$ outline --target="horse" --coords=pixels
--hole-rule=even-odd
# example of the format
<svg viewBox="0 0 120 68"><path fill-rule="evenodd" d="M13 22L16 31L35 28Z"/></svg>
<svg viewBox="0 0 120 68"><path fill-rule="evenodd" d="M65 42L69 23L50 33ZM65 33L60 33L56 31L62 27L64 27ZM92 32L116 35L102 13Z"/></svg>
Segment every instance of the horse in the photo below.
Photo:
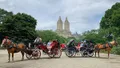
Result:
<svg viewBox="0 0 120 68"><path fill-rule="evenodd" d="M5 47L7 49L8 53L8 62L10 62L10 55L12 52L12 61L14 61L14 53L17 53L21 51L22 56L22 60L24 60L24 51L25 45L23 43L15 44L10 40L6 38L5 37L2 41L1 47Z"/></svg>
<svg viewBox="0 0 120 68"><path fill-rule="evenodd" d="M108 57L109 59L109 55L111 50L113 46L117 46L118 42L117 44L116 40L114 40L110 42L105 44L99 44L95 45L95 58L96 56L96 52L98 52L98 57L100 57L99 52L101 51L99 50L105 49L103 50L108 51Z"/></svg>

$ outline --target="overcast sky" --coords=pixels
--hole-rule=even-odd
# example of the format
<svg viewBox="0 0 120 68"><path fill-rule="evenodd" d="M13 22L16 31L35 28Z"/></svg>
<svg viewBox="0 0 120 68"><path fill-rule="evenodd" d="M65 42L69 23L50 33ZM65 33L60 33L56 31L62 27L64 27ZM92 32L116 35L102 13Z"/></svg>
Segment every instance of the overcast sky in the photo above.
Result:
<svg viewBox="0 0 120 68"><path fill-rule="evenodd" d="M99 28L99 24L102 17L107 9L111 8L111 6L117 2L120 2L120 0L0 0L0 8L2 8L8 11L11 11L15 13L15 14L19 12L23 13L23 12L33 16L37 21L37 24L36 29L45 30L49 29L49 30L53 29L51 30L56 30L56 25L58 24L56 24L59 17L60 15L62 18L63 22L64 22L66 17L68 17L68 19L70 23L70 29L72 33L79 32L77 33L81 33L85 31L93 29L97 29Z"/></svg>

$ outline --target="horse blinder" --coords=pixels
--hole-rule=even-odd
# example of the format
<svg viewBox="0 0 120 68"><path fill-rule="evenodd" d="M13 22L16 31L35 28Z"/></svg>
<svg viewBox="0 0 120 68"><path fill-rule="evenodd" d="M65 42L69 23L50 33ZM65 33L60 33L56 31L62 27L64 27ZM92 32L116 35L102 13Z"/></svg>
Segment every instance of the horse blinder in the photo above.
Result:
<svg viewBox="0 0 120 68"><path fill-rule="evenodd" d="M2 43L3 47L7 47L8 46L7 41L7 40L6 38L3 44Z"/></svg>

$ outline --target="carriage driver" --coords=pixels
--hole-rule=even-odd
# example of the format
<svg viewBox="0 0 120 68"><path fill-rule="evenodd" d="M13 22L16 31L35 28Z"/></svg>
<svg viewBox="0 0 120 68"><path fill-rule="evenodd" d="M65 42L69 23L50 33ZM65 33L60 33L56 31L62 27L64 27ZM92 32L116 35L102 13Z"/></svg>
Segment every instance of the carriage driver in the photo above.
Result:
<svg viewBox="0 0 120 68"><path fill-rule="evenodd" d="M39 45L42 44L42 39L39 37L37 37L34 41L35 46L34 47Z"/></svg>

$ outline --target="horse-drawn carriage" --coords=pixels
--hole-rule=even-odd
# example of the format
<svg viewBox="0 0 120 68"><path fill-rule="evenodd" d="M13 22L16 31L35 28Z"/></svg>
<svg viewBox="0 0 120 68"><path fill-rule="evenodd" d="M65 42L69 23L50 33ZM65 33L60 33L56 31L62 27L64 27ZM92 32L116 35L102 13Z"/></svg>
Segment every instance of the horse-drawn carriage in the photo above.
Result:
<svg viewBox="0 0 120 68"><path fill-rule="evenodd" d="M55 57L59 57L57 58L61 57L62 52L61 49L61 48L58 41L57 40L51 41L53 42L49 45L51 46L44 45L46 44L40 44L39 46L35 46L37 47L32 49L30 48L26 48L25 44L21 43L17 44L13 43L12 41L7 38L9 37L5 37L2 41L2 42L1 46L6 48L8 52L8 62L10 62L10 56L11 58L10 54L12 54L12 61L14 61L14 53L16 53L21 52L22 56L22 60L24 60L24 53L26 53L26 57L29 59L33 58L32 57L36 59L36 58L40 58L41 57L41 53L40 49L41 50L45 53L50 57L52 58ZM94 45L92 44L89 45L89 44L82 46L81 47L81 43L78 43L77 46L75 46L69 47L68 45L64 48L66 49L65 52L68 57L72 57L76 55L78 53L82 55L83 56L88 56L92 57L94 53L94 48L95 48L95 56L96 56L96 52L98 52L98 56L99 58L99 53L101 49L104 49L108 51L108 57L109 59L109 55L111 48L112 50L112 46L117 46L118 44L116 40L114 40L106 44L98 44L94 46L96 47L92 46Z"/></svg>
<svg viewBox="0 0 120 68"><path fill-rule="evenodd" d="M12 53L12 61L14 61L14 53L16 53L21 52L22 56L22 60L24 60L24 53L26 53L26 57L29 59L33 58L37 59L41 57L41 51L39 50L41 50L47 54L49 54L47 55L52 58L55 57L59 57L57 58L61 57L62 52L59 46L60 46L58 41L55 40L51 42L53 43L50 44L50 46L46 46L45 44L41 44L37 46L34 48L32 48L26 47L26 45L22 43L17 44L13 43L10 39L7 38L9 37L5 37L2 41L2 42L1 46L6 48L8 52L8 62L10 62L10 53Z"/></svg>
<svg viewBox="0 0 120 68"><path fill-rule="evenodd" d="M75 45L77 46L70 46L69 48L69 44L67 47L65 52L66 56L71 57L73 57L77 55L81 55L83 57L87 56L92 57L94 54L94 45L92 44L85 44L82 46L81 47L81 43L76 43Z"/></svg>
<svg viewBox="0 0 120 68"><path fill-rule="evenodd" d="M52 42L50 45L50 46L45 45L47 44L42 44L42 43L34 48L35 49L28 49L30 48L26 49L28 52L26 52L26 57L29 59L33 58L31 57L36 58L40 58L41 54L41 51L39 50L41 50L45 53L51 58L56 57L60 58L62 53L62 52L59 45L58 41L55 40L53 41Z"/></svg>

